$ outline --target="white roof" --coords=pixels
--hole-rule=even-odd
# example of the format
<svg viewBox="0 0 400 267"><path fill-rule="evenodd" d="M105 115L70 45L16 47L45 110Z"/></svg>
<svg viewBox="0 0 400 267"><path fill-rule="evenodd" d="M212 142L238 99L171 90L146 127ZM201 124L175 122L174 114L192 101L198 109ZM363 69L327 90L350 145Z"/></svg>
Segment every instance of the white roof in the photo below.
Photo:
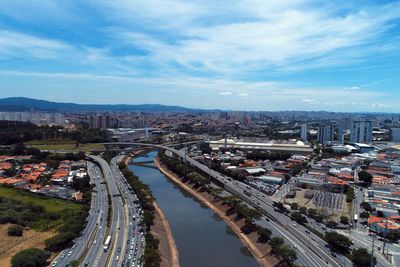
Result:
<svg viewBox="0 0 400 267"><path fill-rule="evenodd" d="M261 168L245 168L245 169L249 174L253 174L261 172L265 172L265 169Z"/></svg>

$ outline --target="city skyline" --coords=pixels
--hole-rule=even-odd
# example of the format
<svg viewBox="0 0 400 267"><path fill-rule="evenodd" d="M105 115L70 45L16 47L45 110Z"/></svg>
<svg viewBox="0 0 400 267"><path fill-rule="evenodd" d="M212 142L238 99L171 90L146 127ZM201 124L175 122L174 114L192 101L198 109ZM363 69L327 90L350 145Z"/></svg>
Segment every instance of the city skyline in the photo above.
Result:
<svg viewBox="0 0 400 267"><path fill-rule="evenodd" d="M400 68L399 25L400 1L365 1L361 3L330 4L319 1L281 1L267 5L260 1L238 1L229 5L221 1L172 1L104 1L64 3L49 1L26 3L4 2L0 11L0 24L3 30L0 34L0 57L3 63L0 69L0 89L2 97L23 96L53 101L95 104L136 104L153 103L203 109L242 110L314 110L364 112L400 112L399 72Z"/></svg>

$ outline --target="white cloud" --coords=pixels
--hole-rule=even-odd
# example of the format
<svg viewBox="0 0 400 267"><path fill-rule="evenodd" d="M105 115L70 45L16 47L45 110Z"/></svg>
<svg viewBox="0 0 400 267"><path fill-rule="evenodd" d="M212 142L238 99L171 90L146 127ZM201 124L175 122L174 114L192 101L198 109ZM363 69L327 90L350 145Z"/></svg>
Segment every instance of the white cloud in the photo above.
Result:
<svg viewBox="0 0 400 267"><path fill-rule="evenodd" d="M218 94L222 96L230 95L233 93L229 91L224 91L226 92L219 92Z"/></svg>
<svg viewBox="0 0 400 267"><path fill-rule="evenodd" d="M248 95L248 93L239 93L238 96L241 97L247 97Z"/></svg>
<svg viewBox="0 0 400 267"><path fill-rule="evenodd" d="M358 86L351 86L349 87L345 87L346 90L359 90L362 88Z"/></svg>

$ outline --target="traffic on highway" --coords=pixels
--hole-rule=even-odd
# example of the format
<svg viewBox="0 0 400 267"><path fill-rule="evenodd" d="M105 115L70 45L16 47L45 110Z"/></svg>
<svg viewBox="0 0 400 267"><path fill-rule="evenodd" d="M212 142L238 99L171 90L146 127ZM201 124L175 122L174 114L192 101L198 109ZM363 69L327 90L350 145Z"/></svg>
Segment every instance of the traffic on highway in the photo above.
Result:
<svg viewBox="0 0 400 267"><path fill-rule="evenodd" d="M143 212L140 206L136 195L118 168L118 162L122 160L122 155L112 159L111 166L101 157L93 156L89 157L96 163L88 162L88 173L90 177L90 182L94 185L90 210L87 220L87 224L80 237L74 240L72 247L64 250L51 262L51 266L71 266L71 262L79 262L80 266L96 266L100 267L105 266L117 267L122 266L131 266L133 267L142 266L141 257L144 252L144 246L145 242L144 233L142 226Z"/></svg>

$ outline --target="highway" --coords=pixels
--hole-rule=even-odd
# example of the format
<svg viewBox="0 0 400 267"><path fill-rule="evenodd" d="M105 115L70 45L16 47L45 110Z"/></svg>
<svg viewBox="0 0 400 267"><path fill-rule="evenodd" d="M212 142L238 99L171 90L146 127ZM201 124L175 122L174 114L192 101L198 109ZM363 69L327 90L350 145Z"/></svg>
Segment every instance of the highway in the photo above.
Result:
<svg viewBox="0 0 400 267"><path fill-rule="evenodd" d="M97 249L91 257L87 257L83 263L87 266L116 266L117 263L113 263L120 257L117 258L118 251L125 241L125 236L124 232L127 227L127 217L126 210L123 204L125 200L121 196L113 174L109 165L105 160L97 156L89 156L100 165L108 187L108 192L111 197L111 222L109 222L110 227L108 227L105 235L101 236L97 243L100 243ZM104 249L103 244L108 236L111 236L111 242L108 248Z"/></svg>
<svg viewBox="0 0 400 267"><path fill-rule="evenodd" d="M352 266L351 262L345 257L339 254L332 253L328 247L326 242L311 232L309 232L304 226L296 224L287 216L275 211L272 205L272 200L268 197L263 197L263 193L253 188L251 197L244 194L244 190L248 186L243 183L229 179L221 174L210 169L206 166L187 156L184 151L180 151L170 147L159 145L139 143L121 142L117 143L104 143L104 145L115 145L138 146L150 147L164 149L173 153L186 161L190 165L208 174L223 185L225 190L233 194L237 195L248 204L262 211L269 219L270 224L268 228L272 228L278 232L296 248L300 259L306 261L306 266Z"/></svg>
<svg viewBox="0 0 400 267"><path fill-rule="evenodd" d="M116 183L120 191L126 202L124 206L127 221L126 222L127 227L124 229L124 233L121 245L118 250L120 253L116 254L114 258L118 255L120 263L121 261L124 266L141 266L139 261L144 251L144 233L145 229L142 228L141 224L143 216L143 212L139 204L137 197L132 189L123 176L118 167L118 163L122 160L123 156L117 156L111 160L111 170ZM114 261L113 266L117 267L117 261Z"/></svg>
<svg viewBox="0 0 400 267"><path fill-rule="evenodd" d="M68 266L71 261L78 260L83 256L85 252L91 252L93 249L93 240L95 240L96 236L102 235L106 228L107 208L108 207L106 189L105 185L101 183L103 179L101 171L95 164L88 162L87 168L91 183L95 185L92 195L91 207L89 213L87 224L80 237L74 240L74 244L71 248L61 251L57 257L52 261L51 266Z"/></svg>

